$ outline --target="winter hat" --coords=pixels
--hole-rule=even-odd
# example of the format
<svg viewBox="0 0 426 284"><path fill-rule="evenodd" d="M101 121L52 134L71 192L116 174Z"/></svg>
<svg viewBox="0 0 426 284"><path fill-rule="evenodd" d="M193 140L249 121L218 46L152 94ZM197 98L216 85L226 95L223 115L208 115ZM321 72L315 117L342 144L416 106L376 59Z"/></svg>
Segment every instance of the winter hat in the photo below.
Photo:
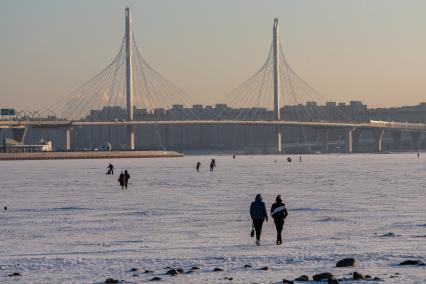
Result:
<svg viewBox="0 0 426 284"><path fill-rule="evenodd" d="M282 202L281 195L277 195L276 200L277 203L281 203Z"/></svg>

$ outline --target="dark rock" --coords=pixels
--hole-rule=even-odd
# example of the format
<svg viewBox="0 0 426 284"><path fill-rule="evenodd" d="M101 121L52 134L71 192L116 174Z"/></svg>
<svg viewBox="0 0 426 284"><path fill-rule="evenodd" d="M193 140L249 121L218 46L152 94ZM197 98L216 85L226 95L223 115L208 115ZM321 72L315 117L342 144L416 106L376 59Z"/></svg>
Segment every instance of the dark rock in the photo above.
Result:
<svg viewBox="0 0 426 284"><path fill-rule="evenodd" d="M5 212L8 208L6 205L4 208Z"/></svg>
<svg viewBox="0 0 426 284"><path fill-rule="evenodd" d="M23 276L19 273L17 272L12 273L14 274L10 274L7 276L11 277L18 276Z"/></svg>
<svg viewBox="0 0 426 284"><path fill-rule="evenodd" d="M307 275L303 275L299 277L294 280L295 281L300 281L301 282L305 281L309 281L309 277Z"/></svg>
<svg viewBox="0 0 426 284"><path fill-rule="evenodd" d="M219 267L218 269L217 267L212 270L215 272L220 272L224 270L220 268Z"/></svg>
<svg viewBox="0 0 426 284"><path fill-rule="evenodd" d="M135 277L139 276L139 274L134 274L131 276Z"/></svg>
<svg viewBox="0 0 426 284"><path fill-rule="evenodd" d="M152 273L155 271L145 270L144 273L147 274Z"/></svg>
<svg viewBox="0 0 426 284"><path fill-rule="evenodd" d="M390 233L386 233L382 235L379 235L379 237L394 237L399 236L392 232L388 232Z"/></svg>
<svg viewBox="0 0 426 284"><path fill-rule="evenodd" d="M269 267L267 266L260 268L260 270L269 270Z"/></svg>
<svg viewBox="0 0 426 284"><path fill-rule="evenodd" d="M107 278L105 281L105 283L119 283L119 280L118 280L111 278Z"/></svg>
<svg viewBox="0 0 426 284"><path fill-rule="evenodd" d="M356 266L356 262L354 258L348 258L340 260L336 263L336 267L352 267Z"/></svg>
<svg viewBox="0 0 426 284"><path fill-rule="evenodd" d="M366 279L365 276L360 273L356 272L353 272L353 280L364 280Z"/></svg>
<svg viewBox="0 0 426 284"><path fill-rule="evenodd" d="M317 274L313 276L313 280L316 281L320 281L327 280L329 284L335 284L339 283L337 279L330 273L326 272L326 273Z"/></svg>
<svg viewBox="0 0 426 284"><path fill-rule="evenodd" d="M294 281L285 279L283 279L282 282L288 284L294 284Z"/></svg>
<svg viewBox="0 0 426 284"><path fill-rule="evenodd" d="M231 281L233 280L233 277L226 277L223 279Z"/></svg>
<svg viewBox="0 0 426 284"><path fill-rule="evenodd" d="M163 280L159 277L154 277L149 281L160 281Z"/></svg>
<svg viewBox="0 0 426 284"><path fill-rule="evenodd" d="M374 279L372 280L377 281L382 281L382 279L378 277L374 277Z"/></svg>
<svg viewBox="0 0 426 284"><path fill-rule="evenodd" d="M133 272L135 272L139 270L136 268L132 268L128 271Z"/></svg>
<svg viewBox="0 0 426 284"><path fill-rule="evenodd" d="M365 279L370 279L373 278L369 275L365 275Z"/></svg>
<svg viewBox="0 0 426 284"><path fill-rule="evenodd" d="M168 275L174 276L178 274L180 273L178 271L174 269L171 269L165 273Z"/></svg>
<svg viewBox="0 0 426 284"><path fill-rule="evenodd" d="M200 268L196 266L194 266L190 269L193 270L199 270Z"/></svg>
<svg viewBox="0 0 426 284"><path fill-rule="evenodd" d="M178 268L175 270L179 273L184 273L184 270L182 268Z"/></svg>
<svg viewBox="0 0 426 284"><path fill-rule="evenodd" d="M406 260L402 262L401 261L400 265L416 265L423 266L425 265L422 261L418 260Z"/></svg>
<svg viewBox="0 0 426 284"><path fill-rule="evenodd" d="M247 264L243 266L245 267L243 268L249 268L253 267L249 264Z"/></svg>
<svg viewBox="0 0 426 284"><path fill-rule="evenodd" d="M396 278L400 276L397 275L391 275L390 278Z"/></svg>

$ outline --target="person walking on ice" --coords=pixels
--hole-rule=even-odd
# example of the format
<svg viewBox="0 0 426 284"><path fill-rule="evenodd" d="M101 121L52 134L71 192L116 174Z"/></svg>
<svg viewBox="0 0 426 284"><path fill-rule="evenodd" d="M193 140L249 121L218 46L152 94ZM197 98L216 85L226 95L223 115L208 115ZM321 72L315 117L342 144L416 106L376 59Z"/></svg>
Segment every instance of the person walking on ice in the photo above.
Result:
<svg viewBox="0 0 426 284"><path fill-rule="evenodd" d="M108 172L106 173L113 175L114 173L114 167L111 163L107 166Z"/></svg>
<svg viewBox="0 0 426 284"><path fill-rule="evenodd" d="M198 173L201 166L201 163L199 162L197 162L196 166L196 170Z"/></svg>
<svg viewBox="0 0 426 284"><path fill-rule="evenodd" d="M124 173L122 171L121 174L119 176L118 181L119 183L122 188L123 189L124 189L125 183L125 178L126 178Z"/></svg>
<svg viewBox="0 0 426 284"><path fill-rule="evenodd" d="M276 203L273 204L271 208L271 216L273 217L277 232L277 239L276 244L281 246L282 242L282 238L281 234L282 232L285 219L288 215L288 213L285 204L282 202L281 195L277 195L276 199Z"/></svg>
<svg viewBox="0 0 426 284"><path fill-rule="evenodd" d="M213 172L214 168L215 166L216 168L215 159L213 158L210 163L210 172Z"/></svg>
<svg viewBox="0 0 426 284"><path fill-rule="evenodd" d="M128 182L130 178L130 176L127 170L126 169L124 173L125 179L125 186L126 190L128 186Z"/></svg>
<svg viewBox="0 0 426 284"><path fill-rule="evenodd" d="M250 208L250 213L255 231L256 233L256 245L260 246L260 238L263 224L264 220L268 221L268 217L265 205L260 194L256 194L255 201L252 202Z"/></svg>

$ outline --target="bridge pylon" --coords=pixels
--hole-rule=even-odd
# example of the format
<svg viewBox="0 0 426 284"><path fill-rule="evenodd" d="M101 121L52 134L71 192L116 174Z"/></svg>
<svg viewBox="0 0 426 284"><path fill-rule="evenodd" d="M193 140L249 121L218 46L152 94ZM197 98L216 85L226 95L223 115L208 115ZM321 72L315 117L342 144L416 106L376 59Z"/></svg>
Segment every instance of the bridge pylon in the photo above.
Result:
<svg viewBox="0 0 426 284"><path fill-rule="evenodd" d="M281 119L280 115L281 103L280 88L281 90L280 82L280 78L279 73L280 75L279 64L279 46L278 23L278 18L274 18L273 33L273 74L274 106L274 110L275 120L279 121ZM277 138L276 143L277 141L277 152L282 152L282 139L281 128L277 126L275 129L275 133Z"/></svg>
<svg viewBox="0 0 426 284"><path fill-rule="evenodd" d="M132 49L131 45L132 39L131 22L130 11L127 6L125 9L125 54L126 52L125 59L126 67L125 71L126 81L126 102L127 118L130 122L134 120L134 105L133 82L132 55ZM134 150L134 126L129 124L128 129L128 147L130 150Z"/></svg>

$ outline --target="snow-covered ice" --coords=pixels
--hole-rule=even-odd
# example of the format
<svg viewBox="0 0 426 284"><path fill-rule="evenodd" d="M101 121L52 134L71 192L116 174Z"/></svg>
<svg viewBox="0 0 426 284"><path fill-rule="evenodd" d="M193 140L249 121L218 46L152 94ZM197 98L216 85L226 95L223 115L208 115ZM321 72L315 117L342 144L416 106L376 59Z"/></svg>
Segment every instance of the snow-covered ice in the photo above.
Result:
<svg viewBox="0 0 426 284"><path fill-rule="evenodd" d="M338 277L348 277L354 271L382 278L385 283L426 283L426 267L403 267L396 265L407 259L426 260L426 155L418 157L412 154L305 155L301 164L295 155L292 163L287 163L284 156L216 156L217 167L212 174L207 167L211 156L191 156L167 159L120 159L111 161L116 168L114 177L105 175L108 160L24 161L0 162L0 283L93 283L102 282L109 277L133 283L145 282L156 276L162 277L163 282L182 283L279 283L283 278L292 279L303 274L311 275L322 272L331 272ZM275 246L275 228L272 220L265 224L260 247L256 246L250 236L251 224L248 209L256 193L261 193L269 209L277 194L281 194L290 212L284 227L284 245ZM129 190L121 190L117 181L119 170L128 169L131 176ZM164 275L168 267L189 269L193 266L201 267L199 271L183 274L173 277ZM354 257L359 264L354 268L335 268L336 261L346 257ZM201 173L195 173L196 161L202 161ZM135 277L129 270L134 267L141 269ZM19 272L23 276L9 277L12 272ZM216 267L222 268L224 272L211 272ZM142 273L146 268L155 272L148 274ZM265 266L270 267L266 272L258 269ZM242 268L249 263L253 268ZM399 277L391 278L397 272ZM224 280L232 276L232 281Z"/></svg>

